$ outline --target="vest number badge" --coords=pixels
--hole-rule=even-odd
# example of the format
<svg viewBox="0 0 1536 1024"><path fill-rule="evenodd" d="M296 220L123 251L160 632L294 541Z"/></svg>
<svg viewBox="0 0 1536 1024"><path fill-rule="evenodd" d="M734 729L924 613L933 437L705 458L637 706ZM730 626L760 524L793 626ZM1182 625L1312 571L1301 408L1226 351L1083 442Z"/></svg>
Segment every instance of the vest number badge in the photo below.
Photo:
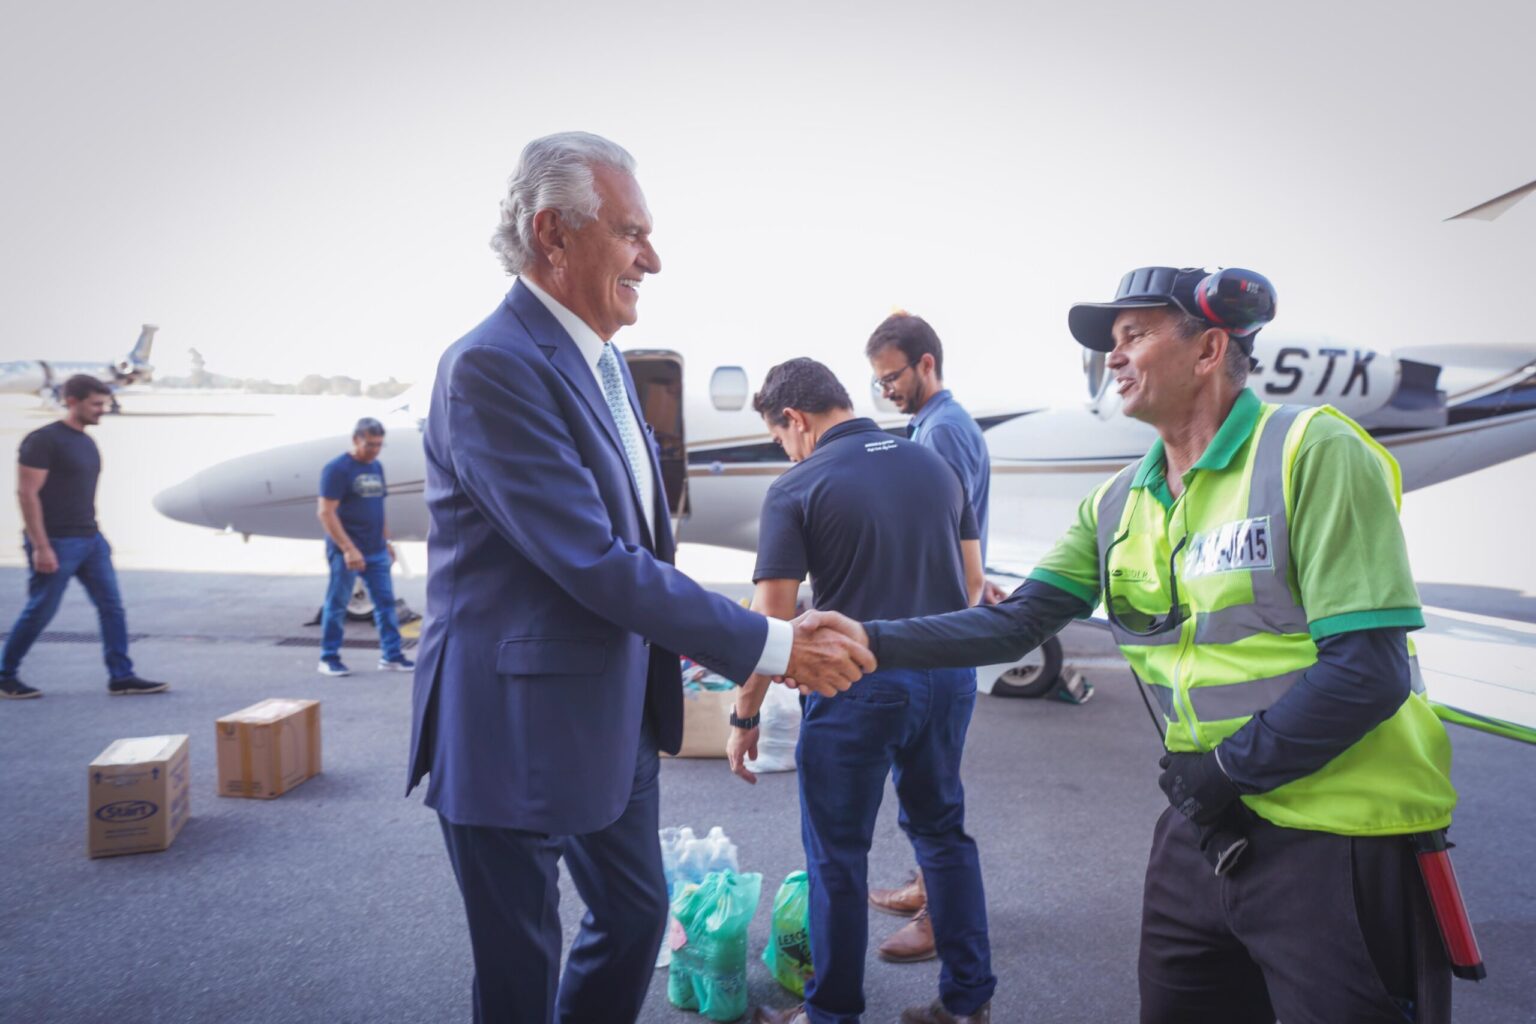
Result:
<svg viewBox="0 0 1536 1024"><path fill-rule="evenodd" d="M1274 568L1272 546L1270 542L1270 518L1265 516L1226 523L1213 530L1194 535L1190 540L1184 561L1183 574L1186 580L1235 571Z"/></svg>

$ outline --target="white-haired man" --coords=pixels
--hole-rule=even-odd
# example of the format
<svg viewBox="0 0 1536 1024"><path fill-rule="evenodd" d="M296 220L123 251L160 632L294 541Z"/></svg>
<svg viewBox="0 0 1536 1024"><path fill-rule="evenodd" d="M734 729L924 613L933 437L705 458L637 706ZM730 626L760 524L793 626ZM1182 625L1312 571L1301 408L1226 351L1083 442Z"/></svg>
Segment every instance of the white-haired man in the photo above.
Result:
<svg viewBox="0 0 1536 1024"><path fill-rule="evenodd" d="M475 960L475 1019L534 1024L634 1021L641 1009L664 928L667 902L658 840L658 749L677 752L683 727L679 653L741 682L756 672L794 677L835 694L875 666L865 649L833 633L803 634L704 590L671 566L674 546L655 447L634 400L635 386L610 338L636 320L639 287L662 266L650 239L652 222L626 150L593 134L565 133L529 143L511 180L494 246L518 282L491 315L446 351L439 365L425 437L426 495L431 518L427 609L415 680L410 787L430 773L426 802L437 811L465 905ZM563 858L588 909L561 978L557 862Z"/></svg>

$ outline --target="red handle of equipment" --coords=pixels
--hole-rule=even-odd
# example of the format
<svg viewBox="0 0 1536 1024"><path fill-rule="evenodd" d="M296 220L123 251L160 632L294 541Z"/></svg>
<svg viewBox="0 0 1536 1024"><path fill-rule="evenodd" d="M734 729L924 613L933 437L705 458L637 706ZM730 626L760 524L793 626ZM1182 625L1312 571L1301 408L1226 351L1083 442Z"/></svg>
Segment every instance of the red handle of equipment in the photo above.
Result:
<svg viewBox="0 0 1536 1024"><path fill-rule="evenodd" d="M1417 859L1453 972L1458 977L1479 981L1486 976L1486 969L1460 891L1443 832L1420 835Z"/></svg>

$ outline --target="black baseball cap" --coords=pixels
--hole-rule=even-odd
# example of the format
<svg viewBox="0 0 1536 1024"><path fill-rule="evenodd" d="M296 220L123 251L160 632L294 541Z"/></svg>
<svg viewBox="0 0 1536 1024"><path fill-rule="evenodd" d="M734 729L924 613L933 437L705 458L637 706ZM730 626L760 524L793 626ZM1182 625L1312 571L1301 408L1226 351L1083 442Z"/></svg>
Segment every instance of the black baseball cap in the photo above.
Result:
<svg viewBox="0 0 1536 1024"><path fill-rule="evenodd" d="M1112 327L1119 312L1128 309L1173 306L1193 316L1205 319L1196 302L1196 287L1209 273L1203 268L1140 267L1124 275L1113 301L1100 303L1077 303L1070 308L1068 320L1070 332L1080 344L1095 351L1108 352L1113 349Z"/></svg>

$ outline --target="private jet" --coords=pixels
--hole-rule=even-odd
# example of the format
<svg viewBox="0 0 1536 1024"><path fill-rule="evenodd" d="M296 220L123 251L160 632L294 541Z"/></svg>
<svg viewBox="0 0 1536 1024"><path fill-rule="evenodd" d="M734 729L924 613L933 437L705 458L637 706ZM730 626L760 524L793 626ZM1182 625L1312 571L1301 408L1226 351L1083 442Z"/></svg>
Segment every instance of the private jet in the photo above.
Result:
<svg viewBox="0 0 1536 1024"><path fill-rule="evenodd" d="M148 362L158 325L144 324L136 342L126 356L114 362L66 362L50 360L23 360L0 363L0 393L35 394L55 404L61 403L63 383L75 374L86 374L105 382L114 392L112 411L120 410L114 393L119 389L131 385L151 382L155 368Z"/></svg>
<svg viewBox="0 0 1536 1024"><path fill-rule="evenodd" d="M1333 405L1363 424L1398 459L1406 491L1436 484L1536 451L1536 352L1491 346L1379 351L1331 339L1288 337L1266 331L1257 339L1250 385L1266 401ZM748 405L753 386L768 366L725 365L713 369L702 397L684 402L684 359L673 351L639 350L626 353L642 410L660 448L663 482L681 541L755 551L760 505L767 487L791 465ZM988 572L1003 584L1019 581L1069 521L1085 492L1146 452L1155 434L1149 426L1123 416L1101 353L1085 354L1086 402L1061 408L994 408L977 415L992 456L992 509ZM211 467L155 496L155 508L171 519L246 535L320 539L315 507L320 466L350 444L340 434L250 454ZM1536 626L1442 609L1430 609L1431 629L1415 634L1430 691L1457 721L1536 742L1536 682L1517 677L1517 660L1536 654ZM430 387L417 387L384 414L397 440L389 449L388 521L395 538L425 540L428 518L423 495L425 466L420 436ZM978 673L979 688L1001 696L1038 696L1056 688L1063 667L1059 643L1052 642L1020 664L989 666ZM850 389L858 412L903 436L906 424L875 390Z"/></svg>

